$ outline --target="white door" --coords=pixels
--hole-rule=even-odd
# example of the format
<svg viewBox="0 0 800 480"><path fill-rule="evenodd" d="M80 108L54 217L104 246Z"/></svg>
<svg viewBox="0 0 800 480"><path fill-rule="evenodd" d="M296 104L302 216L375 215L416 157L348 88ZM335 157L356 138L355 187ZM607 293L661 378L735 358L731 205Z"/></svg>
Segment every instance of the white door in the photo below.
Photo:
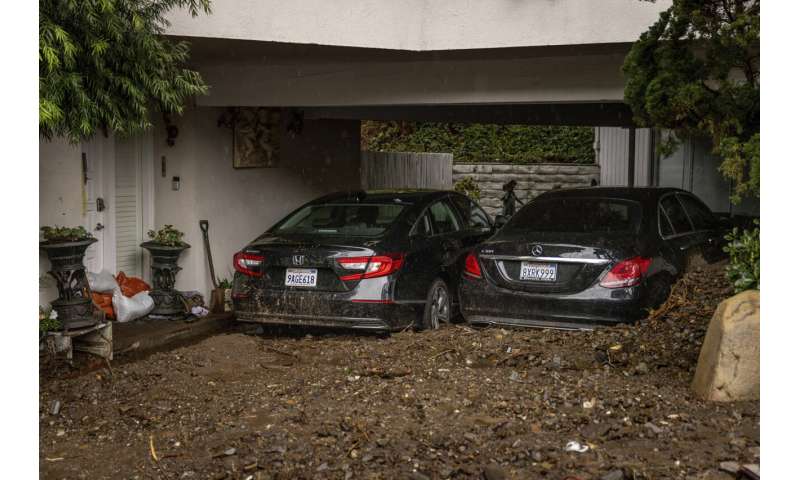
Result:
<svg viewBox="0 0 800 480"><path fill-rule="evenodd" d="M115 256L116 272L122 271L128 276L134 276L142 278L143 270L143 256L140 244L143 240L144 221L143 212L143 179L142 170L143 142L140 136L126 139L116 139L114 153L114 218Z"/></svg>
<svg viewBox="0 0 800 480"><path fill-rule="evenodd" d="M81 165L83 176L83 210L84 226L98 241L89 247L84 258L84 263L90 272L98 272L104 268L108 268L105 261L105 248L106 232L105 228L107 209L103 191L104 183L104 163L103 141L99 139L94 139L82 144Z"/></svg>

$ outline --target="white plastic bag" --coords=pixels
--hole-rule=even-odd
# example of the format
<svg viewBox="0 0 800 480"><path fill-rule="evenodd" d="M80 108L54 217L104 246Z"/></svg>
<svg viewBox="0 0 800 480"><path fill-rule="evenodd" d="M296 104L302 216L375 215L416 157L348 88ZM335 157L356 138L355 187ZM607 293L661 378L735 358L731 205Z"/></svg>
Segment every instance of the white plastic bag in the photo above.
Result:
<svg viewBox="0 0 800 480"><path fill-rule="evenodd" d="M98 273L87 272L87 274L90 290L94 292L103 293L109 293L114 291L119 286L114 276L106 270L103 270Z"/></svg>
<svg viewBox="0 0 800 480"><path fill-rule="evenodd" d="M154 302L148 291L140 292L129 298L123 295L120 289L118 288L113 291L112 302L116 316L118 322L124 322L143 317L153 310L154 306Z"/></svg>

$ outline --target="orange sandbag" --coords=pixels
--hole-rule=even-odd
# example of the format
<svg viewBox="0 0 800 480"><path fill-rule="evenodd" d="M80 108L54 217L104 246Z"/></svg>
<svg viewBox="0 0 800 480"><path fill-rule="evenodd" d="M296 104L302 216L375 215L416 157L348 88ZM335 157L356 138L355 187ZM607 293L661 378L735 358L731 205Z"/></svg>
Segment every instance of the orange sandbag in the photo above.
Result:
<svg viewBox="0 0 800 480"><path fill-rule="evenodd" d="M136 277L129 277L124 274L124 272L120 271L116 278L118 284L124 296L128 297L132 297L138 293L145 291L150 291L151 287L141 279Z"/></svg>
<svg viewBox="0 0 800 480"><path fill-rule="evenodd" d="M106 318L111 319L115 319L115 313L114 313L112 300L113 294L111 293L102 293L92 292L92 300L98 307L104 311Z"/></svg>

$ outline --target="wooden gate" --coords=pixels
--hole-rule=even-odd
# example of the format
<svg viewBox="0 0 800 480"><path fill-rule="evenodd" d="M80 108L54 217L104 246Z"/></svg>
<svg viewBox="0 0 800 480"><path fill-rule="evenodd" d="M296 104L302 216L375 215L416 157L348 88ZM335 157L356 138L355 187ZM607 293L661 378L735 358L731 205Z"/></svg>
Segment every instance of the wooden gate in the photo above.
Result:
<svg viewBox="0 0 800 480"><path fill-rule="evenodd" d="M422 188L452 190L452 173L453 155L449 153L417 153L395 152L379 152L361 151L361 184L363 189L412 188Z"/></svg>

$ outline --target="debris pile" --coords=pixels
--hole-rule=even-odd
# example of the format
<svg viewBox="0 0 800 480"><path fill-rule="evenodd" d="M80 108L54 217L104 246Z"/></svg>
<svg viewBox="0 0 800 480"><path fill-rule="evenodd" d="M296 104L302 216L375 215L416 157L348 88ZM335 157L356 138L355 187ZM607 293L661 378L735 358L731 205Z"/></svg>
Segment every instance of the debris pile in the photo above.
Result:
<svg viewBox="0 0 800 480"><path fill-rule="evenodd" d="M475 330L459 324L425 333L402 332L388 338L303 330L255 332L255 327L207 339L200 343L113 367L113 372L100 368L70 379L54 376L43 366L40 385L40 463L43 478L157 478L276 479L303 478L516 479L531 478L595 480L736 478L732 465L752 467L759 463L759 401L712 405L695 399L688 389L706 325L719 301L730 294L720 266L690 272L673 294L672 304L638 326L620 326L588 332L489 329Z"/></svg>

